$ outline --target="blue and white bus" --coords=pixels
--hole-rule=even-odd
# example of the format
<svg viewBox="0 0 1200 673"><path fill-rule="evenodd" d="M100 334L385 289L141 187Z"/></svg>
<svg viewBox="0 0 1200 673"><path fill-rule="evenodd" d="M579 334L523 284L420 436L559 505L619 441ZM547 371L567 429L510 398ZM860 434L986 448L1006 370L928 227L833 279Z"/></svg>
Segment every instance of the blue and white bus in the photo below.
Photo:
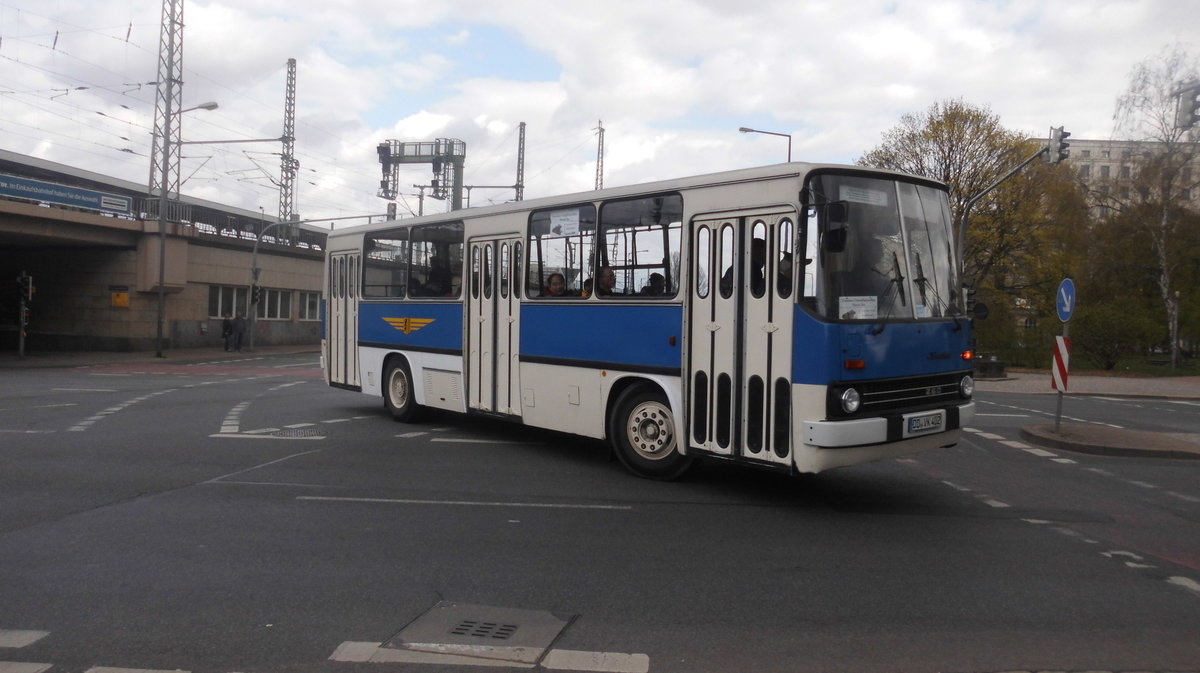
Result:
<svg viewBox="0 0 1200 673"><path fill-rule="evenodd" d="M905 174L847 166L789 163L458 211L338 230L328 236L323 360L328 384L380 398L398 421L414 420L426 408L506 418L515 422L609 441L624 467L646 478L674 479L700 456L807 473L953 445L973 415L972 326L965 316L946 188L942 184Z"/></svg>

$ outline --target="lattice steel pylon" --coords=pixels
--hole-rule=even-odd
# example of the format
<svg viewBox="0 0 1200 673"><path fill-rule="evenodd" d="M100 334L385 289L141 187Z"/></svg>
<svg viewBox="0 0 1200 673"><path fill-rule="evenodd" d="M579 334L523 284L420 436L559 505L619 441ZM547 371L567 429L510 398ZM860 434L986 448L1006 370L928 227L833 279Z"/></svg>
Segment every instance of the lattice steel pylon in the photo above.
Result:
<svg viewBox="0 0 1200 673"><path fill-rule="evenodd" d="M602 124L602 120L598 120L598 142L597 161L595 183L595 189L599 190L603 188L604 161L604 134L605 130Z"/></svg>
<svg viewBox="0 0 1200 673"><path fill-rule="evenodd" d="M282 143L279 194L279 222L289 222L295 219L295 191L296 175L300 162L294 157L295 135L296 62L296 58L288 58L287 80L285 100L283 133L281 137ZM283 237L290 241L296 240L296 233L293 229L293 225L282 225Z"/></svg>
<svg viewBox="0 0 1200 673"><path fill-rule="evenodd" d="M183 0L163 0L156 94L154 132L149 183L149 197L145 203L148 214L156 216L170 211L164 210L172 198L178 199L180 177L180 130L175 118L181 108L182 88Z"/></svg>

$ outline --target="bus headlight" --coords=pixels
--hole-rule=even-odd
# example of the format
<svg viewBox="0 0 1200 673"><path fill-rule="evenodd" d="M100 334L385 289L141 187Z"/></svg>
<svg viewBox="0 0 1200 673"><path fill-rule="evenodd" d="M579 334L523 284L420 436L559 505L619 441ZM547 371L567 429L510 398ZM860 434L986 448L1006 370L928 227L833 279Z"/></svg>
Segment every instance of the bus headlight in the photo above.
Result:
<svg viewBox="0 0 1200 673"><path fill-rule="evenodd" d="M861 402L861 397L858 391L853 388L848 388L841 393L840 400L842 409L846 414L851 414L855 412L859 409Z"/></svg>
<svg viewBox="0 0 1200 673"><path fill-rule="evenodd" d="M968 399L972 397L974 390L974 384L973 377L969 375L964 375L959 384L960 393L963 397Z"/></svg>

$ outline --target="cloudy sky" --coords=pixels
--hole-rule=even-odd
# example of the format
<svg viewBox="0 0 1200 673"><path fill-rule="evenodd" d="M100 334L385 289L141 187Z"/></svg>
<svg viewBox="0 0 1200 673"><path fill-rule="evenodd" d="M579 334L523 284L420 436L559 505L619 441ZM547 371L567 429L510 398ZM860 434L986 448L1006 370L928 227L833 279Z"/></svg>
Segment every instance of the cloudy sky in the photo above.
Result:
<svg viewBox="0 0 1200 673"><path fill-rule="evenodd" d="M903 115L952 97L992 109L1008 129L1043 137L1050 126L1064 125L1077 138L1108 138L1116 97L1127 88L1132 67L1175 43L1200 58L1200 14L1192 0L442 0L185 0L183 107L217 100L218 110L185 112L182 130L184 141L278 137L282 131L288 58L298 60L296 113L297 213L306 220L383 213L376 146L383 140L461 139L467 144L466 185L512 185L516 179L519 122L526 122L525 198L591 189L595 183L598 125L605 127L604 185L611 186L780 162L786 159L786 138L737 132L743 126L793 135L793 159L849 163L875 146ZM142 183L148 182L162 0L0 0L0 148ZM279 145L268 144L188 145L182 163L183 193L273 215L278 212ZM429 166L402 169L400 215L418 209L415 185L429 183ZM472 206L512 200L514 190L479 188L470 193ZM447 209L445 203L426 199L426 214Z"/></svg>

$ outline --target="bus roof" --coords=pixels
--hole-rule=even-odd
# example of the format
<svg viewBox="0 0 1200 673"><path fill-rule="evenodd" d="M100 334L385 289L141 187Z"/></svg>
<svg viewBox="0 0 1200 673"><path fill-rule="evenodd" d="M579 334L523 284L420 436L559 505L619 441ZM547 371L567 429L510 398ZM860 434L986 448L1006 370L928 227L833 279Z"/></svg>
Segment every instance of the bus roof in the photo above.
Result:
<svg viewBox="0 0 1200 673"><path fill-rule="evenodd" d="M536 209L596 200L610 199L654 192L664 192L790 176L798 176L819 170L864 171L942 186L941 182L920 176L889 170L856 165L791 162L712 173L608 188L549 196L517 202L512 202L387 221L349 227L330 232L330 236L361 233L402 225L413 225L457 219L466 219L509 212Z"/></svg>

